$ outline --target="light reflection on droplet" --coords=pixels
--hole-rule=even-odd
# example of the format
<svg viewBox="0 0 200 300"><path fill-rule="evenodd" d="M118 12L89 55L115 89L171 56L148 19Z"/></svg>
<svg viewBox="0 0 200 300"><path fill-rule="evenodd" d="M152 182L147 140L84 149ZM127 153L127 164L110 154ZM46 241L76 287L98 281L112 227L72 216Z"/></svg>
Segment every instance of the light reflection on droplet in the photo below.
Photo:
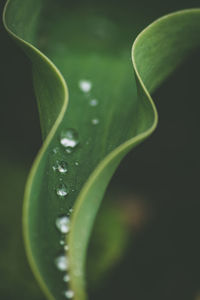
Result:
<svg viewBox="0 0 200 300"><path fill-rule="evenodd" d="M94 126L95 125L99 124L99 119L97 118L95 118L91 120L91 122Z"/></svg>
<svg viewBox="0 0 200 300"><path fill-rule="evenodd" d="M59 152L59 148L57 147L56 147L52 150L53 154L57 154Z"/></svg>
<svg viewBox="0 0 200 300"><path fill-rule="evenodd" d="M56 190L57 195L61 197L63 197L67 196L68 192L69 192L65 184L60 184L58 188Z"/></svg>
<svg viewBox="0 0 200 300"><path fill-rule="evenodd" d="M66 129L64 132L63 130L60 137L60 141L61 145L68 149L69 148L71 148L71 150L77 146L79 142L78 137L78 133L73 129Z"/></svg>
<svg viewBox="0 0 200 300"><path fill-rule="evenodd" d="M65 282L69 282L70 280L70 276L67 274L65 274L63 278L64 283Z"/></svg>
<svg viewBox="0 0 200 300"><path fill-rule="evenodd" d="M98 100L96 99L91 99L89 102L90 106L94 107L98 105Z"/></svg>
<svg viewBox="0 0 200 300"><path fill-rule="evenodd" d="M65 245L64 248L65 251L68 251L69 250L69 246L67 245Z"/></svg>
<svg viewBox="0 0 200 300"><path fill-rule="evenodd" d="M72 299L74 296L74 292L72 290L68 290L64 292L65 297L68 299Z"/></svg>
<svg viewBox="0 0 200 300"><path fill-rule="evenodd" d="M66 147L65 151L69 154L71 154L73 152L73 148L69 147Z"/></svg>
<svg viewBox="0 0 200 300"><path fill-rule="evenodd" d="M88 93L91 89L92 87L92 83L90 81L86 80L80 80L79 83L79 87L84 93Z"/></svg>
<svg viewBox="0 0 200 300"><path fill-rule="evenodd" d="M70 222L69 217L65 216L61 216L57 218L56 221L56 226L59 231L64 234L68 233L70 229Z"/></svg>
<svg viewBox="0 0 200 300"><path fill-rule="evenodd" d="M67 258L64 254L59 256L55 259L55 263L58 270L62 271L66 271L68 268L68 262Z"/></svg>
<svg viewBox="0 0 200 300"><path fill-rule="evenodd" d="M56 171L57 171L62 174L66 173L68 170L67 163L63 161L57 161L55 165L53 166L53 170Z"/></svg>

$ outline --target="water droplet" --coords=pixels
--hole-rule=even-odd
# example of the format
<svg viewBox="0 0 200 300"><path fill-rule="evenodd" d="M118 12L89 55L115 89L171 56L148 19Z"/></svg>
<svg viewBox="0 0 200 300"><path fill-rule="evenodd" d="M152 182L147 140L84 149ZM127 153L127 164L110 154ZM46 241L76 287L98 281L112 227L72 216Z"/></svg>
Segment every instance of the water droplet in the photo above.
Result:
<svg viewBox="0 0 200 300"><path fill-rule="evenodd" d="M99 119L95 118L91 120L92 124L95 125L99 124Z"/></svg>
<svg viewBox="0 0 200 300"><path fill-rule="evenodd" d="M59 152L59 148L57 147L56 147L52 150L53 154L57 154Z"/></svg>
<svg viewBox="0 0 200 300"><path fill-rule="evenodd" d="M55 165L53 166L53 170L56 171L58 171L59 173L63 173L62 174L67 172L68 171L67 167L67 163L63 161L57 161Z"/></svg>
<svg viewBox="0 0 200 300"><path fill-rule="evenodd" d="M76 161L75 164L77 167L79 164L79 162Z"/></svg>
<svg viewBox="0 0 200 300"><path fill-rule="evenodd" d="M73 152L73 148L68 147L64 150L69 154Z"/></svg>
<svg viewBox="0 0 200 300"><path fill-rule="evenodd" d="M55 165L52 167L55 172L57 169Z"/></svg>
<svg viewBox="0 0 200 300"><path fill-rule="evenodd" d="M68 268L68 262L67 258L64 254L59 256L55 259L56 268L57 266L58 270L62 271L66 271Z"/></svg>
<svg viewBox="0 0 200 300"><path fill-rule="evenodd" d="M66 130L61 133L60 142L66 149L67 152L70 153L72 153L67 151L71 150L70 151L77 146L79 142L78 137L78 133L73 129L68 129Z"/></svg>
<svg viewBox="0 0 200 300"><path fill-rule="evenodd" d="M64 234L68 233L69 232L69 228L70 222L69 217L65 216L61 216L57 218L56 221L56 226L59 231Z"/></svg>
<svg viewBox="0 0 200 300"><path fill-rule="evenodd" d="M68 193L68 190L65 184L60 184L58 188L56 190L57 195L61 197L65 197Z"/></svg>
<svg viewBox="0 0 200 300"><path fill-rule="evenodd" d="M65 274L63 278L64 283L65 282L69 282L70 280L70 276L67 274Z"/></svg>
<svg viewBox="0 0 200 300"><path fill-rule="evenodd" d="M63 161L61 161L58 165L58 171L61 173L66 173L67 171L67 164Z"/></svg>
<svg viewBox="0 0 200 300"><path fill-rule="evenodd" d="M68 251L69 249L68 245L65 245L64 248L65 251Z"/></svg>
<svg viewBox="0 0 200 300"><path fill-rule="evenodd" d="M64 292L65 297L68 299L72 299L74 296L74 292L72 290L68 290Z"/></svg>
<svg viewBox="0 0 200 300"><path fill-rule="evenodd" d="M79 83L79 87L82 91L86 93L90 91L92 87L92 85L90 81L86 80L80 80Z"/></svg>
<svg viewBox="0 0 200 300"><path fill-rule="evenodd" d="M94 107L98 105L98 100L96 99L91 99L89 103L90 105L90 106Z"/></svg>

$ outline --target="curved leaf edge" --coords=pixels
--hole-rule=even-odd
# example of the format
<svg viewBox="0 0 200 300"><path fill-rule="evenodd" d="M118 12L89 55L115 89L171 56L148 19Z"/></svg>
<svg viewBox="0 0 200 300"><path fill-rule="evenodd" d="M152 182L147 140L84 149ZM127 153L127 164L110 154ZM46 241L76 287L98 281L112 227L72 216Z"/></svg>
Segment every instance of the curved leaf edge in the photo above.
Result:
<svg viewBox="0 0 200 300"><path fill-rule="evenodd" d="M75 244L73 237L73 229L76 225L78 217L86 196L91 187L105 169L116 157L120 156L120 160L127 152L152 134L156 127L158 122L158 114L154 103L140 75L135 58L135 50L140 37L150 28L167 17L178 15L184 12L190 12L197 9L189 9L171 13L158 19L143 30L136 38L132 50L132 57L133 67L138 80L152 107L154 114L154 120L152 124L148 129L125 142L114 150L101 162L90 176L80 193L75 204L74 211L71 222L71 232L69 236L69 247L71 250L69 253L69 260L72 261L72 270L73 268L73 262L74 258L72 250ZM8 33L24 48L32 51L46 62L57 75L63 90L63 105L59 114L55 122L45 140L33 164L28 178L24 196L23 219L24 237L27 256L33 272L41 287L48 299L55 299L49 291L42 278L32 255L28 235L26 231L27 219L25 218L29 203L28 201L31 189L31 185L33 178L36 174L38 166L40 163L41 159L57 129L62 120L68 105L68 89L64 78L58 69L51 60L35 47L18 36L10 30L6 22L6 13L8 5L13 0L8 0L5 6L3 14L3 23ZM76 278L74 277L72 271L72 287L77 291ZM81 292L81 299L85 299L85 293ZM118 164L118 163L114 167L114 171ZM97 214L98 209L96 211Z"/></svg>
<svg viewBox="0 0 200 300"><path fill-rule="evenodd" d="M153 22L142 31L136 38L133 44L132 49L132 61L135 74L139 84L146 96L146 100L149 101L153 111L154 119L150 127L146 130L128 140L116 148L103 159L96 168L90 176L86 183L82 189L78 197L74 207L74 213L71 222L71 228L73 228L69 236L68 242L69 246L69 255L71 266L71 271L70 275L72 279L71 281L72 289L78 292L77 300L79 299L83 300L87 299L85 290L86 284L85 284L83 276L78 277L76 274L82 274L82 270L84 269L84 261L77 260L79 254L75 255L74 254L76 251L77 246L76 245L77 237L74 236L75 230L73 230L77 225L82 210L89 192L103 172L114 160L118 158L118 161L114 167L113 173L123 157L131 150L147 138L153 133L157 126L158 122L158 115L156 107L154 102L146 86L138 69L138 66L135 54L136 48L137 50L138 43L143 35L155 26L156 26L164 20L185 14L196 12L200 12L199 8L194 8L192 9L186 9L171 13L159 18ZM97 207L93 217L95 217L98 211L99 206L98 206ZM100 205L102 198L101 196L99 200L99 205ZM170 73L166 75L170 76ZM161 84L162 81L158 83ZM83 249L86 251L88 249Z"/></svg>
<svg viewBox="0 0 200 300"><path fill-rule="evenodd" d="M23 221L22 219L23 227L23 234L26 253L28 260L34 275L40 286L47 298L51 300L56 300L49 291L40 273L34 260L30 246L28 233L26 230L27 226L26 211L28 211L29 201L28 201L31 191L31 187L32 181L37 172L38 165L39 165L44 152L45 152L49 145L51 140L60 124L67 109L68 103L68 90L67 85L62 75L58 69L52 61L44 54L32 44L24 40L17 35L9 29L9 27L6 22L6 17L7 9L9 5L12 0L7 0L7 1L4 7L3 14L3 24L6 30L11 37L18 43L20 43L21 48L29 49L34 52L46 63L51 67L52 71L56 73L60 81L61 86L63 89L63 105L61 110L55 122L46 138L43 142L42 146L39 151L34 161L27 179L24 195L23 214Z"/></svg>

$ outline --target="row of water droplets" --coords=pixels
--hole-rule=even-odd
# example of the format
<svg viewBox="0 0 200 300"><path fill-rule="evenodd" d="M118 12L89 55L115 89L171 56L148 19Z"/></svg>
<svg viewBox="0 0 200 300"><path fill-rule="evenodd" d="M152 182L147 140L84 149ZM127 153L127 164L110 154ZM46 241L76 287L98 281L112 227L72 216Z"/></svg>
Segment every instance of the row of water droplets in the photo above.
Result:
<svg viewBox="0 0 200 300"><path fill-rule="evenodd" d="M63 253L56 257L55 264L58 270L64 273L63 278L63 282L68 283L70 280L70 275L68 274L69 264L67 256L67 252L69 248L65 241L66 241L66 237L70 230L70 216L73 211L72 207L68 213L60 216L56 219L55 224L57 229L61 234L60 244L62 248ZM70 128L65 130L61 132L60 139L60 143L64 148L64 149L67 154L71 154L79 144L79 139L78 134L75 130ZM65 175L68 171L68 163L63 160L57 160L52 168L54 172L58 172L61 176ZM59 198L64 199L67 197L70 191L66 184L62 182L56 189L56 193ZM79 88L80 88L82 92L88 95L92 87L91 82L86 80L80 80L79 84ZM63 294L65 298L70 299L74 298L74 291L70 289L65 290ZM94 98L89 100L89 105L93 107L98 106L98 100ZM99 122L99 118L94 118L90 121L93 125L97 125ZM53 152L56 154L58 152L58 148L54 148ZM74 164L77 166L80 164L76 161ZM63 177L59 177L60 181L63 181Z"/></svg>
<svg viewBox="0 0 200 300"><path fill-rule="evenodd" d="M66 237L70 230L70 216L73 210L74 209L70 208L68 213L58 216L55 222L56 228L61 234L60 244L62 248L62 254L56 257L55 262L56 267L59 271L63 272L63 282L67 283L70 281L70 277L68 273L69 265L67 255L67 251L69 250L68 246L65 241ZM56 189L57 196L61 199L66 199L66 198L70 192L69 188L67 186L63 181L63 176L68 173L69 169L67 161L62 160L57 160L53 166L53 171L58 173L60 176L60 180L61 182ZM60 144L68 154L72 153L79 144L78 133L73 129L67 129L62 131L60 137ZM68 299L72 299L74 297L74 293L72 289L68 289L63 292L64 297ZM54 148L54 153L57 153L58 149ZM78 166L78 161L74 163Z"/></svg>
<svg viewBox="0 0 200 300"><path fill-rule="evenodd" d="M90 81L86 80L80 80L79 83L79 87L85 94L90 96L90 92L92 88L92 83ZM95 98L91 98L90 100L89 98L89 105L92 107L96 107L98 105L99 101ZM92 124L95 125L99 124L99 120L96 116L95 118L92 118L91 121Z"/></svg>

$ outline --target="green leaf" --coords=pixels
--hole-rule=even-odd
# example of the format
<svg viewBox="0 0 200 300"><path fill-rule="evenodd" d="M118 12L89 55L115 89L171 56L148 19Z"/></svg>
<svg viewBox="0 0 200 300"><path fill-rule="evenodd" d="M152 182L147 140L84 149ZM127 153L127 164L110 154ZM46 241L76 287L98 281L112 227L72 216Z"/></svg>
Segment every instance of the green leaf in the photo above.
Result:
<svg viewBox="0 0 200 300"><path fill-rule="evenodd" d="M146 28L135 40L132 51L133 67L130 58L130 44L133 35L140 26L135 23L137 12L130 11L129 6L121 3L116 4L114 11L112 5L104 1L100 3L89 2L70 4L63 1L9 0L4 11L4 23L9 33L24 50L32 62L34 83L37 98L44 143L33 164L26 187L24 209L24 233L27 252L31 266L41 286L49 299L63 299L66 287L63 278L63 273L55 267L55 259L64 250L60 243L62 237L54 225L59 215L70 215L70 210L73 206L73 212L70 218L70 232L67 236L70 282L70 287L78 300L86 299L85 267L89 240L95 218L108 183L123 157L133 148L139 144L153 132L157 124L157 112L149 93L154 91L199 44L200 24L200 9L194 9L177 12L166 16L156 21ZM63 133L72 128L78 136L78 143L71 153L60 143ZM67 174L59 172L58 162L67 163ZM65 193L65 184L69 195L60 196L56 193L61 187L60 194ZM92 106L90 100L98 100L98 105ZM85 80L85 91L80 88ZM126 21L121 12L126 15ZM133 73L134 66L135 78Z"/></svg>
<svg viewBox="0 0 200 300"><path fill-rule="evenodd" d="M120 262L130 243L131 236L130 227L128 223L125 208L119 205L120 201L116 201L117 197L115 191L111 194L106 195L98 213L98 217L95 221L93 228L87 253L89 258L86 263L86 267L87 283L91 290L96 290L102 286L108 279L111 272L115 265Z"/></svg>
<svg viewBox="0 0 200 300"><path fill-rule="evenodd" d="M1 297L4 299L19 299L23 297L32 300L37 299L41 299L40 291L35 283L26 263L21 232L21 226L19 226L21 217L21 205L23 194L23 190L27 174L28 174L28 169L24 162L20 162L10 156L4 155L4 159L1 159L1 167L0 174L2 186L1 189L1 199L4 201L1 209L1 235L3 238L0 249L1 260L0 263L0 267L4 275L1 281ZM11 283L13 288L11 290ZM20 271L20 277L19 274L19 269Z"/></svg>

